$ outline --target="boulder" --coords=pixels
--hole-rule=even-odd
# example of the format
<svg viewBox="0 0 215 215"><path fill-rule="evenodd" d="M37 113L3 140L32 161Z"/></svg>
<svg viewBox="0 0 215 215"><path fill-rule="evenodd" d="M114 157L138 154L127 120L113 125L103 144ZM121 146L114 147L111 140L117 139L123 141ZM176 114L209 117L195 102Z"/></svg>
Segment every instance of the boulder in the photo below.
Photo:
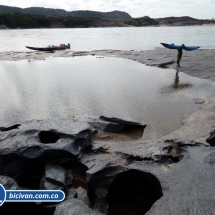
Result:
<svg viewBox="0 0 215 215"><path fill-rule="evenodd" d="M45 173L41 181L40 189L49 190L59 190L66 191L67 186L66 181L66 173L65 169L61 166L56 164L50 163L48 163L45 167Z"/></svg>
<svg viewBox="0 0 215 215"><path fill-rule="evenodd" d="M102 215L102 213L97 212L88 207L87 205L80 200L76 199L68 199L70 200L66 200L58 205L56 208L54 215Z"/></svg>

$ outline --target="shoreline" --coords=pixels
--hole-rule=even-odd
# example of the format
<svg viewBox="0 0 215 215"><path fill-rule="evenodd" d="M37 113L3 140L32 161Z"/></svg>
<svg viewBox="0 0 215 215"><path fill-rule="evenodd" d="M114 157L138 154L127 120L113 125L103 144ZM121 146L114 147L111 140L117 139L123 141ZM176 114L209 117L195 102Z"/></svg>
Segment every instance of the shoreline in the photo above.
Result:
<svg viewBox="0 0 215 215"><path fill-rule="evenodd" d="M153 66L158 67L164 69L176 69L189 75L195 77L203 79L208 79L215 82L215 71L214 73L215 63L214 59L215 53L215 49L199 49L195 51L184 51L181 61L181 67L179 68L176 67L177 51L164 48L157 48L154 50L137 51L133 50L104 50L82 51L74 51L70 50L51 52L43 52L33 51L19 52L21 51L13 52L0 52L0 57L1 61L15 61L26 60L30 61L35 60L44 60L50 57L67 57L84 56L107 57L113 57L130 59L147 66Z"/></svg>
<svg viewBox="0 0 215 215"><path fill-rule="evenodd" d="M115 23L114 21L110 23L105 23L98 25L90 25L89 27L81 26L70 27L66 27L61 24L53 24L53 25L49 27L31 28L10 28L5 25L0 25L0 30L15 30L20 29L24 30L31 29L60 29L65 28L63 29L81 28L110 28L115 27L119 28L126 27L132 27L136 28L141 27L191 27L197 26L208 27L214 27L215 25L215 23L197 24L176 24L178 23L172 24L163 24L155 25L139 26L135 26L122 23Z"/></svg>

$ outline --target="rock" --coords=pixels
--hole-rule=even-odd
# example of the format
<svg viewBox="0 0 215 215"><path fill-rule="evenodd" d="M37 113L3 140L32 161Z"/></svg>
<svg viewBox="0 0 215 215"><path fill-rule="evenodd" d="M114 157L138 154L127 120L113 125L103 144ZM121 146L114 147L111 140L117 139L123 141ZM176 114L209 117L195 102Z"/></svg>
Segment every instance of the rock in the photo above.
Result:
<svg viewBox="0 0 215 215"><path fill-rule="evenodd" d="M206 101L204 99L200 98L198 99L196 99L194 100L195 104L202 104Z"/></svg>
<svg viewBox="0 0 215 215"><path fill-rule="evenodd" d="M123 165L117 165L108 163L110 164L101 164L94 167L87 171L87 179L89 184L94 191L97 197L95 201L95 209L103 213L107 214L116 214L118 210L118 214L124 214L126 210L137 211L133 214L143 214L150 209L154 202L159 199L163 195L160 183L158 179L153 175L147 172L140 171L135 169L128 168ZM141 201L146 202L145 203L145 206L142 205ZM138 204L134 202L140 201Z"/></svg>
<svg viewBox="0 0 215 215"><path fill-rule="evenodd" d="M210 136L206 139L206 142L210 144L211 146L215 146L215 130L214 130L210 132Z"/></svg>
<svg viewBox="0 0 215 215"><path fill-rule="evenodd" d="M0 183L5 189L6 190L18 190L23 189L19 187L19 186L14 179L11 178L6 176L0 176Z"/></svg>
<svg viewBox="0 0 215 215"><path fill-rule="evenodd" d="M80 186L76 191L77 193L77 199L79 199L83 201L87 206L89 202L88 194L87 196L87 190L86 190Z"/></svg>
<svg viewBox="0 0 215 215"><path fill-rule="evenodd" d="M21 126L21 124L15 124L15 125L8 127L0 127L0 131L4 132L7 131L15 129L19 129L19 126Z"/></svg>
<svg viewBox="0 0 215 215"><path fill-rule="evenodd" d="M109 118L111 117L100 116L99 118L104 121L106 121L116 123L123 125L133 126L140 127L144 127L145 125L140 124L142 123L135 122L124 120L117 118L113 117Z"/></svg>
<svg viewBox="0 0 215 215"><path fill-rule="evenodd" d="M66 181L66 173L65 169L60 166L60 165L50 163L45 166L45 174L41 181L40 189L51 190L59 190L66 191L67 186Z"/></svg>
<svg viewBox="0 0 215 215"><path fill-rule="evenodd" d="M131 128L129 129L136 128L143 128L143 130L145 129L146 125L142 125L142 124L130 121L123 120L118 118L111 118L103 116L100 116L99 119L93 120L90 122L89 122L91 126L96 127L94 128L100 129L106 132L120 133L118 132L120 132L127 127Z"/></svg>
<svg viewBox="0 0 215 215"><path fill-rule="evenodd" d="M0 139L4 138L4 144L0 144L0 149L4 149L0 151L0 155L8 154L12 152L16 152L16 155L31 159L36 158L49 151L62 149L63 151L67 151L75 156L79 156L84 148L90 147L91 143L89 140L91 139L94 133L89 124L88 123L76 122L72 120L49 119L44 121L42 120L33 120L22 125L19 130L13 130L9 131L5 134L0 134Z"/></svg>
<svg viewBox="0 0 215 215"><path fill-rule="evenodd" d="M91 209L85 204L80 200L76 199L70 199L65 201L64 201L57 206L55 211L54 214L55 215L102 215L101 213L94 211Z"/></svg>
<svg viewBox="0 0 215 215"><path fill-rule="evenodd" d="M65 195L65 200L70 199L72 199L76 197L77 195L76 189L72 188L68 189L68 190Z"/></svg>
<svg viewBox="0 0 215 215"><path fill-rule="evenodd" d="M125 141L106 139L93 140L95 132L94 122L114 123L126 126L143 126L118 119L102 117L86 118L81 120L75 117L71 120L63 120L55 119L26 122L18 129L0 132L0 171L1 179L9 188L18 186L30 189L40 189L40 182L43 177L43 186L58 189L65 189L66 199L59 204L52 205L49 209L56 215L61 214L97 214L101 213L108 214L122 214L126 211L131 214L163 214L167 215L178 214L195 214L196 211L211 214L215 209L214 204L215 200L214 195L215 191L214 180L215 175L214 166L214 156L215 150L213 146L214 132L215 104L203 105L199 111L190 114L183 122L183 126L170 134L160 138L151 140L134 139ZM80 186L84 187L87 191L91 209L82 201L72 198L79 195L73 190ZM86 202L86 191L78 190L84 194L81 198ZM56 212L52 211L56 206ZM70 178L71 182L67 183Z"/></svg>
<svg viewBox="0 0 215 215"><path fill-rule="evenodd" d="M119 133L124 127L124 125L116 123L104 122L93 122L91 125L98 129L100 129L106 132L108 132Z"/></svg>

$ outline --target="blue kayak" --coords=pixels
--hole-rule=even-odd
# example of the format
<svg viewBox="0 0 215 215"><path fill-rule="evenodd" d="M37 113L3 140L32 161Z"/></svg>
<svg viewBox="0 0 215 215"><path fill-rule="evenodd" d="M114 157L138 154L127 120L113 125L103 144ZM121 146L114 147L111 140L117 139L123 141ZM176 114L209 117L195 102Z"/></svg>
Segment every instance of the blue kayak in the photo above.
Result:
<svg viewBox="0 0 215 215"><path fill-rule="evenodd" d="M160 43L165 47L171 49L181 49L179 48L189 51L195 50L201 47L197 46L183 46L172 44Z"/></svg>

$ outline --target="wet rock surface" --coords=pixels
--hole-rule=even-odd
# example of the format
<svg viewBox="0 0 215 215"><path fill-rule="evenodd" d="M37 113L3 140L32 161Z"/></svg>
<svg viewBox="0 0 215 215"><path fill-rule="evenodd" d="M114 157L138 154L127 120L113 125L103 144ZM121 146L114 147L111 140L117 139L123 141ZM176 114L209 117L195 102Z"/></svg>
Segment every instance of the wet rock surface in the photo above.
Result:
<svg viewBox="0 0 215 215"><path fill-rule="evenodd" d="M70 119L58 119L34 120L23 123L15 129L0 132L0 182L7 189L59 189L65 191L65 199L62 203L48 204L28 204L26 207L31 205L39 214L53 214L57 215L76 214L106 214L110 215L169 214L213 214L215 207L214 165L215 161L214 132L215 104L203 105L199 111L192 113L184 120L181 128L164 137L146 141L141 138L144 134L145 125L116 118L101 116L102 117L83 116ZM6 202L0 209L2 213L9 210L9 203ZM14 203L14 207L17 207L17 212L23 213L23 208ZM99 131L110 138L104 138L98 137ZM24 206L28 203L19 204ZM103 129L110 127L110 130ZM136 135L137 129L139 135Z"/></svg>

